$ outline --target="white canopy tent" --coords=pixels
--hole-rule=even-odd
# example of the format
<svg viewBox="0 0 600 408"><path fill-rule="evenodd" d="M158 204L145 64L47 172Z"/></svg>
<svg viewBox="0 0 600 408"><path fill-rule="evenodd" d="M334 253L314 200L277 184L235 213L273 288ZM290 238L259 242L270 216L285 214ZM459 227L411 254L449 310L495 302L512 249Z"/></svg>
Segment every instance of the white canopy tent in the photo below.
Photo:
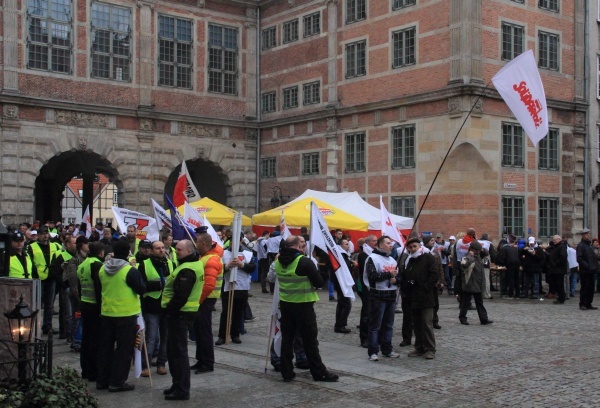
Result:
<svg viewBox="0 0 600 408"><path fill-rule="evenodd" d="M314 197L332 205L357 217L369 222L368 230L381 230L381 221L380 208L371 205L361 198L357 192L352 192L332 193L308 189L293 201L301 200L307 197ZM398 216L391 214L392 218L395 223L397 228L401 230L408 230L412 229L414 222L412 218Z"/></svg>

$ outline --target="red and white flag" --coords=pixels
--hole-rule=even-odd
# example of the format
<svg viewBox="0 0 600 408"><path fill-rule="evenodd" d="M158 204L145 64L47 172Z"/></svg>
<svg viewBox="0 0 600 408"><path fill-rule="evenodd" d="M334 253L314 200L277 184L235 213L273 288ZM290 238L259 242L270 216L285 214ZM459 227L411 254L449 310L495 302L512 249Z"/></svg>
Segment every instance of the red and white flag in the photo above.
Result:
<svg viewBox="0 0 600 408"><path fill-rule="evenodd" d="M118 207L111 207L115 219L120 230L124 234L127 230L127 226L134 226L136 229L136 237L142 240L146 239L152 241L157 241L160 239L159 235L159 231L157 226L157 222L155 218L139 212Z"/></svg>
<svg viewBox="0 0 600 408"><path fill-rule="evenodd" d="M382 236L386 235L387 236L400 245L401 249L405 245L405 241L400 233L397 228L385 206L382 199L382 196L380 196L380 202L381 224L381 232Z"/></svg>
<svg viewBox="0 0 600 408"><path fill-rule="evenodd" d="M286 224L284 216L284 211L282 210L280 222L280 226L281 236L283 240L288 239L286 238L292 235L289 229Z"/></svg>
<svg viewBox="0 0 600 408"><path fill-rule="evenodd" d="M514 59L501 69L492 79L494 85L534 145L535 145L548 134L548 112L544 89L532 49Z"/></svg>
<svg viewBox="0 0 600 408"><path fill-rule="evenodd" d="M326 253L327 253L333 269L335 273L344 296L353 300L355 299L353 288L354 281L347 265L341 254L339 246L335 242L323 217L316 204L311 201L310 236L310 241L311 245L318 247Z"/></svg>
<svg viewBox="0 0 600 408"><path fill-rule="evenodd" d="M171 217L167 213L165 209L161 206L153 199L151 199L152 206L154 211L155 217L159 231L166 227L169 229L172 229Z"/></svg>
<svg viewBox="0 0 600 408"><path fill-rule="evenodd" d="M134 375L137 379L141 376L142 368L142 357L143 359L142 350L145 342L143 340L145 328L145 324L141 314L137 316L137 323L136 339L134 347Z"/></svg>
<svg viewBox="0 0 600 408"><path fill-rule="evenodd" d="M274 351L277 356L281 356L281 346L282 340L281 325L280 321L281 317L281 312L279 308L280 297L279 294L279 285L278 280L276 280L274 290L272 302L272 321L271 319L272 324L269 331L273 342Z"/></svg>
<svg viewBox="0 0 600 408"><path fill-rule="evenodd" d="M89 205L88 205L82 217L82 223L86 223L86 233L85 235L87 239L91 236L92 230L91 218L90 213L90 209Z"/></svg>
<svg viewBox="0 0 600 408"><path fill-rule="evenodd" d="M178 178L176 182L172 198L173 203L176 208L182 205L186 202L190 202L201 199L201 197L196 188L187 169L186 162L182 161L181 170Z"/></svg>
<svg viewBox="0 0 600 408"><path fill-rule="evenodd" d="M211 236L214 243L215 243L221 247L223 247L223 243L221 239L217 235L216 231L207 219L205 213L202 217L198 211L186 202L184 205L184 213L183 218L186 223L191 226L195 228L202 226L208 227L206 232Z"/></svg>

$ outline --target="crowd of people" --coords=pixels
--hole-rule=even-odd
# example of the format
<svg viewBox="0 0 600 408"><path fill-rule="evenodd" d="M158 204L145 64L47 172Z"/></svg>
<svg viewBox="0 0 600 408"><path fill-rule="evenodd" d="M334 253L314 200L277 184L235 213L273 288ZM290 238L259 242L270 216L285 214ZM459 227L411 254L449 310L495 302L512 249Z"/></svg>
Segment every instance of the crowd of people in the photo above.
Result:
<svg viewBox="0 0 600 408"><path fill-rule="evenodd" d="M283 239L279 227L258 237L253 232L242 233L238 250L232 251L231 230L219 229L222 246L202 227L196 230L196 240L179 240L175 246L170 231L164 231L158 241L139 240L135 226L129 226L124 235L98 223L87 238L85 227L65 226L50 221L42 225L22 224L12 232L8 276L16 278L41 280L43 310L42 333L51 332L56 297L59 310L59 339L66 339L80 355L81 377L96 383L96 389L114 392L133 390L135 386L127 382L138 330L138 315L142 315L145 323L145 348L148 358L142 360L142 376L149 376L154 365L158 375L172 374L172 386L164 392L166 400L187 400L190 395L190 372L200 374L214 371L214 347L227 343L239 344L247 322L254 320L249 301L251 276L256 269L262 292L274 294L278 286L282 339L280 352L271 347L271 363L286 382L295 379L294 368L309 369L314 381L337 381L340 376L329 371L321 360L318 345L317 317L314 310L318 288L327 290L330 301L337 302L333 331L342 334L352 333L348 320L352 307L352 301L344 295L330 255L317 248L311 253L307 228ZM393 331L396 314L402 313L401 347L415 345L408 356L434 360L436 351L435 330L442 329L438 316L439 298L445 291L459 301L459 322L468 326L467 312L474 309L482 326L492 324L483 302L497 292L501 298L553 299L556 306L575 296L578 280L581 284L579 302L580 310L594 310L592 303L596 284L600 291L600 241L591 239L589 229L579 231L581 241L574 247L557 235L544 245L534 238L519 239L510 233L495 246L486 233L478 237L474 228L445 240L443 234L411 234L402 245L385 236L368 235L355 241L341 230L330 231L355 282L355 290L362 301L358 328L361 347L366 348L368 361L401 356L393 347ZM212 314L220 297L221 307L217 340L213 339ZM196 341L195 364L189 365L187 338ZM549 291L543 290L544 275ZM235 280L229 279L235 269Z"/></svg>

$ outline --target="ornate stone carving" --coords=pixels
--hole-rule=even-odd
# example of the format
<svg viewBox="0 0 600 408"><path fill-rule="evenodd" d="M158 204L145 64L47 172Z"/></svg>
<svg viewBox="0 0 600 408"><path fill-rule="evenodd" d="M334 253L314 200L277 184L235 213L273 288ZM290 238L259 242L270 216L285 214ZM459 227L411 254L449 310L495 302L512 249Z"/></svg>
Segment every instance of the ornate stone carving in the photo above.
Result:
<svg viewBox="0 0 600 408"><path fill-rule="evenodd" d="M471 106L473 106L473 113L483 114L483 98L473 97L471 97Z"/></svg>
<svg viewBox="0 0 600 408"><path fill-rule="evenodd" d="M327 131L335 131L337 128L337 119L334 117L329 117L331 118L327 118Z"/></svg>
<svg viewBox="0 0 600 408"><path fill-rule="evenodd" d="M448 111L451 115L452 114L460 113L461 105L460 97L450 97L448 100Z"/></svg>
<svg viewBox="0 0 600 408"><path fill-rule="evenodd" d="M143 131L152 131L153 129L153 122L151 119L143 118L141 118L139 124L139 129Z"/></svg>
<svg viewBox="0 0 600 408"><path fill-rule="evenodd" d="M197 147L196 150L196 157L199 158L204 158L206 153L205 148L205 147L201 146L203 147Z"/></svg>
<svg viewBox="0 0 600 408"><path fill-rule="evenodd" d="M585 128L585 124L586 114L583 112L576 112L575 117L575 127L578 128Z"/></svg>
<svg viewBox="0 0 600 408"><path fill-rule="evenodd" d="M294 0L289 0L287 1L289 6L292 7L294 7L296 3L296 1Z"/></svg>
<svg viewBox="0 0 600 408"><path fill-rule="evenodd" d="M220 128L205 126L206 125L179 122L179 134L184 135L200 137L219 137L221 132Z"/></svg>
<svg viewBox="0 0 600 408"><path fill-rule="evenodd" d="M56 111L56 123L63 125L85 127L107 128L109 123L109 117L106 115L80 112L66 111L60 111Z"/></svg>
<svg viewBox="0 0 600 408"><path fill-rule="evenodd" d="M87 147L87 138L84 136L79 136L78 139L77 147L81 150L85 150Z"/></svg>
<svg viewBox="0 0 600 408"><path fill-rule="evenodd" d="M205 0L197 0L197 7L198 7L204 8L205 6L205 2L206 4Z"/></svg>
<svg viewBox="0 0 600 408"><path fill-rule="evenodd" d="M253 140L253 141L257 140L257 130L255 129L246 129L246 139L249 140Z"/></svg>
<svg viewBox="0 0 600 408"><path fill-rule="evenodd" d="M257 13L255 8L246 8L246 17L250 19L256 19L257 17Z"/></svg>
<svg viewBox="0 0 600 408"><path fill-rule="evenodd" d="M3 114L4 118L9 119L18 119L18 117L19 109L17 105L4 105L3 108Z"/></svg>

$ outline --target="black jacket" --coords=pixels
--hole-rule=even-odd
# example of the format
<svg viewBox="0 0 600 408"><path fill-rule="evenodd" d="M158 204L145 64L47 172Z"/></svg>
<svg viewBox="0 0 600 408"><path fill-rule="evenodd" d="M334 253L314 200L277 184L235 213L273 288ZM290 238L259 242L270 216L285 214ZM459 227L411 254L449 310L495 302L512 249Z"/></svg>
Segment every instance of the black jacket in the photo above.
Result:
<svg viewBox="0 0 600 408"><path fill-rule="evenodd" d="M183 267L185 268L180 269L173 283L173 296L164 310L167 317L172 317L179 315L192 319L196 314L196 312L182 312L180 309L186 304L189 297L196 282L196 273L191 269ZM196 252L194 252L188 256L178 260L180 268L182 266L187 262L193 262L198 260L198 256ZM199 304L200 299L198 299Z"/></svg>
<svg viewBox="0 0 600 408"><path fill-rule="evenodd" d="M548 260L548 272L551 274L565 274L569 271L568 265L567 248L565 243L562 241L556 246L552 241L546 250L549 255Z"/></svg>
<svg viewBox="0 0 600 408"><path fill-rule="evenodd" d="M148 259L150 259L154 267L160 275L164 278L160 281L149 281L146 274L145 261L137 265L141 275L146 285L146 292L160 291L163 289L166 279L170 274L166 259L158 259L152 256ZM141 305L143 313L158 314L162 314L163 310L161 306L161 298L156 299L149 296L142 297Z"/></svg>
<svg viewBox="0 0 600 408"><path fill-rule="evenodd" d="M588 274L594 274L598 272L599 268L598 257L595 252L590 240L583 240L576 246L577 260L579 264L579 273L583 275Z"/></svg>
<svg viewBox="0 0 600 408"><path fill-rule="evenodd" d="M527 246L519 250L519 256L521 265L523 268L523 272L532 274L541 272L543 267L544 259L544 255L543 251L539 246L532 249L531 251L531 247Z"/></svg>
<svg viewBox="0 0 600 408"><path fill-rule="evenodd" d="M416 258L410 258L405 268L404 263L400 266L402 270L401 274L400 285L403 295L405 293L410 304L411 309L422 309L435 307L435 296L434 291L437 291L437 284L439 276L435 257L429 253L425 253Z"/></svg>

